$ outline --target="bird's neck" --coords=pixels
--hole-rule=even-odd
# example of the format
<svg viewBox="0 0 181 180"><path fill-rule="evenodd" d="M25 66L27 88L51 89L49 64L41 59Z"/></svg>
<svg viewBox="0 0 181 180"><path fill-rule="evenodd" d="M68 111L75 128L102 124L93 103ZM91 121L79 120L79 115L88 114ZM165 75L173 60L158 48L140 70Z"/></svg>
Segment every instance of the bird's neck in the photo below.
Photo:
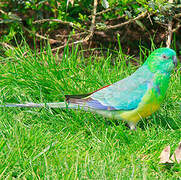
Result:
<svg viewBox="0 0 181 180"><path fill-rule="evenodd" d="M142 67L146 67L143 69L149 69L150 73L153 74L153 81L156 86L158 86L158 87L160 90L160 96L161 94L160 98L163 99L166 93L166 91L169 85L170 75L171 73L159 71L155 71L153 72L149 67L147 63L148 62L145 62Z"/></svg>
<svg viewBox="0 0 181 180"><path fill-rule="evenodd" d="M164 97L166 93L166 91L169 85L170 75L169 73L164 73L156 72L158 73L154 73L154 81L157 86L158 86L161 91L160 95L161 93L161 97L162 96Z"/></svg>

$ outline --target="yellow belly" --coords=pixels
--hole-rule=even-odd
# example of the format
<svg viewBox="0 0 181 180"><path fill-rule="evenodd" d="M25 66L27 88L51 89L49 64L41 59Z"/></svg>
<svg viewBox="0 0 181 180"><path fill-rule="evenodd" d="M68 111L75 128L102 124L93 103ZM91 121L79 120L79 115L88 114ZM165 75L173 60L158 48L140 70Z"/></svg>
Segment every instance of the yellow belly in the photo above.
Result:
<svg viewBox="0 0 181 180"><path fill-rule="evenodd" d="M144 118L151 115L153 113L158 110L160 106L160 102L162 101L162 97L155 96L155 94L151 91L149 91L142 99L142 101L136 109L129 111L125 111L122 113L120 115L121 118L129 122L136 123L142 118Z"/></svg>
<svg viewBox="0 0 181 180"><path fill-rule="evenodd" d="M133 110L123 111L113 111L97 110L93 110L91 111L96 112L106 117L112 118L115 119L121 119L126 121L130 124L136 125L137 122L141 119L149 116L153 113L158 110L163 99L164 98L160 95L155 94L151 89L150 91L148 91L142 99L140 103L137 108Z"/></svg>
<svg viewBox="0 0 181 180"><path fill-rule="evenodd" d="M138 108L134 110L128 111L124 111L126 112L121 113L120 117L125 120L131 122L136 123L142 118L144 118L151 115L153 113L159 109L160 105L155 103L149 103L151 104L146 104L142 106L138 106Z"/></svg>

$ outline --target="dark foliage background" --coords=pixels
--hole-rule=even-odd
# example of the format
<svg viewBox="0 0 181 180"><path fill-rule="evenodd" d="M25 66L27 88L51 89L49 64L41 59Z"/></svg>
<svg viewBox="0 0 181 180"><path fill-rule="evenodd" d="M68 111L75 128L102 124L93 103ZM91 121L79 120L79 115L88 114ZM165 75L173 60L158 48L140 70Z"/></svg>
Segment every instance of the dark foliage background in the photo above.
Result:
<svg viewBox="0 0 181 180"><path fill-rule="evenodd" d="M81 43L84 49L104 47L102 48L118 48L117 44L118 36L125 53L135 53L138 49L140 44L149 49L152 41L158 46L163 45L164 47L168 34L168 25L169 21L172 21L173 27L172 27L174 42L171 46L177 47L177 51L181 50L181 4L180 0L176 0L172 4L165 0L145 1L147 0L126 0L122 1L116 0L103 0L99 1L95 0L30 0L1 0L0 7L0 41L2 46L9 44L10 45L16 46L14 38L19 42L22 40L22 34L33 48L35 44L38 49L41 41L44 40L48 40L54 51L58 50L62 51L67 44L70 46L73 44Z"/></svg>

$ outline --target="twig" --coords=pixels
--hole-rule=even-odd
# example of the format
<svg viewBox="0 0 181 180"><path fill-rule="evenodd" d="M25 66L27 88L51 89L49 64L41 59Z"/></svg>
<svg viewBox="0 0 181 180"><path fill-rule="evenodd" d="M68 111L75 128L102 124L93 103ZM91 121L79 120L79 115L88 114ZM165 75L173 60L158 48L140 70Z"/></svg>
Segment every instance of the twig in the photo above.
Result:
<svg viewBox="0 0 181 180"><path fill-rule="evenodd" d="M176 28L173 29L172 32L176 32L180 27L181 29L181 24L178 23L176 27Z"/></svg>
<svg viewBox="0 0 181 180"><path fill-rule="evenodd" d="M89 32L90 30L90 34L85 37L84 39L77 41L67 44L57 47L53 49L52 48L52 52L57 51L67 46L71 46L79 43L83 43L86 42L93 36L95 27L95 19L96 15L94 14L96 14L97 6L97 0L94 0L93 17L92 15L92 17L91 26ZM37 54L43 53L46 53L46 51L44 51ZM68 24L70 24L69 21Z"/></svg>
<svg viewBox="0 0 181 180"><path fill-rule="evenodd" d="M62 46L52 49L52 52L55 51L59 50L67 46L71 46L79 43L83 43L86 42L93 36L95 27L95 19L96 15L94 14L96 14L97 6L97 0L94 0L94 4L93 13L90 29L89 32L90 30L90 34L85 37L86 38L79 41L76 41L72 43L68 44L66 44Z"/></svg>
<svg viewBox="0 0 181 180"><path fill-rule="evenodd" d="M95 22L97 7L97 0L94 0L94 6L92 15L92 19L90 28L89 32L90 30L90 34L86 36L87 37L83 40L87 41L93 36L95 28Z"/></svg>
<svg viewBox="0 0 181 180"><path fill-rule="evenodd" d="M8 49L15 50L16 50L14 47L4 42L0 42L0 44L4 47ZM21 55L24 56L28 53L26 52L25 52Z"/></svg>
<svg viewBox="0 0 181 180"><path fill-rule="evenodd" d="M162 23L158 21L156 21L154 22L160 25L160 26L166 29L168 28L168 24Z"/></svg>
<svg viewBox="0 0 181 180"><path fill-rule="evenodd" d="M91 26L89 31L91 32L91 33L87 35L84 39L77 41L67 44L57 47L53 49L52 48L52 52L57 51L66 47L66 46L70 46L69 47L76 44L81 43L87 42L93 35L94 34L95 26L95 19L96 15L95 17L97 6L97 0L94 0L94 7L93 12L94 16L92 16ZM112 26L108 26L109 29L120 27L124 25L128 24L137 20L146 16L147 14L147 12L143 12L145 13L139 15L139 16L124 23L118 25ZM38 54L42 53L46 53L46 51L42 52L38 53Z"/></svg>
<svg viewBox="0 0 181 180"><path fill-rule="evenodd" d="M44 36L37 34L39 33L34 33L32 32L35 36L41 38L39 39L44 39L49 41L51 45L52 44L57 43L59 42L63 42L61 41L59 41L54 39L50 39Z"/></svg>
<svg viewBox="0 0 181 180"><path fill-rule="evenodd" d="M9 14L4 11L0 9L0 13L7 15Z"/></svg>
<svg viewBox="0 0 181 180"><path fill-rule="evenodd" d="M66 44L52 49L52 52L57 51L66 47L66 46L70 46L69 47L76 44L85 42L88 40L84 39L81 39L83 40L76 41L72 43Z"/></svg>
<svg viewBox="0 0 181 180"><path fill-rule="evenodd" d="M169 48L170 48L173 31L172 33L172 21L171 19L168 23L168 37L166 42L166 46ZM173 0L169 0L169 3L173 3Z"/></svg>
<svg viewBox="0 0 181 180"><path fill-rule="evenodd" d="M181 17L181 13L177 14L173 17L175 18L177 18Z"/></svg>
<svg viewBox="0 0 181 180"><path fill-rule="evenodd" d="M62 38L67 37L72 37L79 36L89 33L87 32L83 32L81 33L73 34L69 35L71 34L67 35L60 35L58 34L54 36L58 37L64 37Z"/></svg>
<svg viewBox="0 0 181 180"><path fill-rule="evenodd" d="M107 8L107 9L96 13L95 15L97 16L105 13L113 10L117 8L118 4L115 4L113 7L109 8ZM88 16L90 18L94 15L92 14Z"/></svg>
<svg viewBox="0 0 181 180"><path fill-rule="evenodd" d="M57 51L66 47L66 46L70 46L69 47L76 44L83 43L87 41L86 38L84 39L77 41L67 44L54 48L50 51L54 52ZM42 53L46 54L46 51L41 52L37 53L37 54L41 54Z"/></svg>
<svg viewBox="0 0 181 180"><path fill-rule="evenodd" d="M47 22L51 22L49 21L60 23L66 25L68 25L75 28L80 30L87 31L86 29L82 28L71 22L59 20L60 19L44 19L40 20L37 20L32 23L34 24Z"/></svg>
<svg viewBox="0 0 181 180"><path fill-rule="evenodd" d="M150 13L148 13L148 19L149 19L151 24L153 25L153 23L150 17Z"/></svg>
<svg viewBox="0 0 181 180"><path fill-rule="evenodd" d="M69 46L69 47L76 44L81 43L83 43L87 41L85 39L81 39L83 40L73 42L73 43L66 44L52 49L51 51L54 52L64 48L67 46ZM45 54L46 54L46 51L41 52L37 53L37 55L42 53Z"/></svg>
<svg viewBox="0 0 181 180"><path fill-rule="evenodd" d="M56 22L67 25L73 26L74 24L71 22L64 21L57 19L40 19L42 20L37 20L32 23L34 24L38 24L46 22L51 22L49 21Z"/></svg>
<svg viewBox="0 0 181 180"><path fill-rule="evenodd" d="M97 0L94 0L93 17L92 15L92 17L91 26L89 32L90 30L90 34L85 37L84 39L77 41L76 41L72 43L66 44L62 46L57 47L53 49L52 48L52 52L59 50L67 46L71 46L79 43L83 43L86 42L93 36L95 27L95 19L96 15L94 14L96 14L97 6Z"/></svg>
<svg viewBox="0 0 181 180"><path fill-rule="evenodd" d="M96 13L95 15L97 16L105 13L111 11L117 7L118 6L113 6L115 7L109 8L107 9ZM88 16L89 18L93 16L93 14L92 14Z"/></svg>
<svg viewBox="0 0 181 180"><path fill-rule="evenodd" d="M119 27L121 27L125 25L129 24L139 19L143 18L147 15L147 11L141 14L135 18L131 19L128 21L124 22L120 24L112 25L107 26L105 29L107 30L111 29L115 29Z"/></svg>
<svg viewBox="0 0 181 180"><path fill-rule="evenodd" d="M95 14L96 16L99 15L103 14L109 11L113 10L113 8L108 8L108 9L101 11ZM92 14L88 16L90 18L95 15L93 14Z"/></svg>
<svg viewBox="0 0 181 180"><path fill-rule="evenodd" d="M115 18L112 18L108 20L109 22L112 21L119 20L126 17L126 14L121 15L123 16L119 16Z"/></svg>
<svg viewBox="0 0 181 180"><path fill-rule="evenodd" d="M44 36L37 33L35 33L27 28L25 27L22 28L31 34L33 34L37 37L41 39L44 39L49 41L51 43L49 44L59 43L63 41L59 41L54 39L50 39Z"/></svg>
<svg viewBox="0 0 181 180"><path fill-rule="evenodd" d="M15 48L8 44L4 42L0 42L0 44L4 47L9 49L14 50Z"/></svg>

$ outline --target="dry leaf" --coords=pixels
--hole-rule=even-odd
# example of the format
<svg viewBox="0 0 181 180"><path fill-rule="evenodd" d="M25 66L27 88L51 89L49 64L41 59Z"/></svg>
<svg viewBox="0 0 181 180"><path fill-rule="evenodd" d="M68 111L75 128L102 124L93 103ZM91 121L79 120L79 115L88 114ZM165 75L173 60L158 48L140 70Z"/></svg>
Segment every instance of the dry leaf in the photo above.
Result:
<svg viewBox="0 0 181 180"><path fill-rule="evenodd" d="M181 143L180 141L179 145L171 157L171 160L174 162L180 163L181 161Z"/></svg>
<svg viewBox="0 0 181 180"><path fill-rule="evenodd" d="M181 161L181 142L180 142L178 147L176 149L170 159L170 145L164 148L164 149L161 153L160 158L160 162L158 163L163 164L173 164L175 162L180 163Z"/></svg>
<svg viewBox="0 0 181 180"><path fill-rule="evenodd" d="M74 3L74 0L67 0L67 8L69 4L69 1L72 5L73 7Z"/></svg>
<svg viewBox="0 0 181 180"><path fill-rule="evenodd" d="M174 163L169 159L170 157L170 145L166 147L165 147L161 153L160 158L160 162L158 163L162 164L169 163Z"/></svg>

